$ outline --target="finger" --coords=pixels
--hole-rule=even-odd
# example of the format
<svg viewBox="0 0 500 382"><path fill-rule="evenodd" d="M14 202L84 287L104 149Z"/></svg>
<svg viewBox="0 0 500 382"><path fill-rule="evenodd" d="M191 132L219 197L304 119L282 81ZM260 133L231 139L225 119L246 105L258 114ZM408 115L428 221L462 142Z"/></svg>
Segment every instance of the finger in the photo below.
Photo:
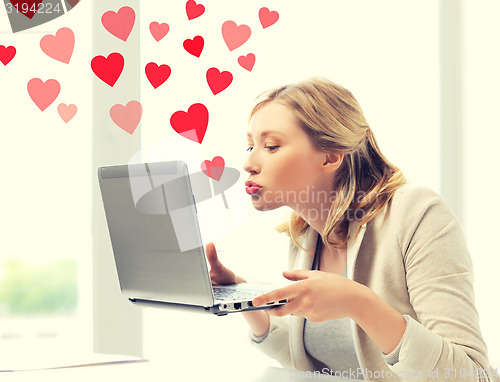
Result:
<svg viewBox="0 0 500 382"><path fill-rule="evenodd" d="M296 284L277 289L256 297L251 303L255 306L263 305L270 302L279 301L284 299L288 299L297 296L297 291Z"/></svg>
<svg viewBox="0 0 500 382"><path fill-rule="evenodd" d="M284 271L283 274L284 277L292 281L296 281L306 279L309 277L312 271L306 270L296 270L292 271Z"/></svg>
<svg viewBox="0 0 500 382"><path fill-rule="evenodd" d="M206 245L206 255L212 269L215 270L219 269L223 267L222 263L219 261L215 247L214 243L211 242Z"/></svg>
<svg viewBox="0 0 500 382"><path fill-rule="evenodd" d="M298 316L300 315L300 311L299 307L300 307L299 299L295 299L291 301L290 300L284 305L278 306L274 308L268 310L269 314L279 317L285 316L288 315L293 315Z"/></svg>

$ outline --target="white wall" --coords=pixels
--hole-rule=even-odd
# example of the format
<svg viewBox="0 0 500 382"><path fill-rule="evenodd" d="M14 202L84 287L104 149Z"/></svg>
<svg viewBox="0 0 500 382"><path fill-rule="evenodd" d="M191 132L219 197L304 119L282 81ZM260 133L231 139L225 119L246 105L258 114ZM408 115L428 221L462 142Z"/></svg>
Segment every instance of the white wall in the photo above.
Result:
<svg viewBox="0 0 500 382"><path fill-rule="evenodd" d="M469 248L474 264L477 306L480 314L482 331L488 343L493 366L500 366L500 330L498 326L498 316L500 309L498 294L500 287L499 275L500 267L500 251L496 242L500 229L498 218L500 214L500 205L498 201L498 193L500 189L500 178L498 174L498 157L500 137L500 123L498 118L500 78L499 72L500 62L500 50L493 48L497 45L500 28L496 15L500 14L500 2L493 0L465 0L463 4L463 110L464 142L463 149L464 177L463 181L464 201L464 215L463 224Z"/></svg>

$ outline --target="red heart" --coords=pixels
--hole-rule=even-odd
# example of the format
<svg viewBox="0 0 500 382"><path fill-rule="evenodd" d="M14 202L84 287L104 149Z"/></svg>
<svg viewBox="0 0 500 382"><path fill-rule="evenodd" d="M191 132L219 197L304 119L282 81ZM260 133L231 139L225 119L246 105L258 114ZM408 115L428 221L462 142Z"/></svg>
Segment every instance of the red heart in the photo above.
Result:
<svg viewBox="0 0 500 382"><path fill-rule="evenodd" d="M206 76L208 84L213 94L215 95L219 93L224 90L232 83L233 77L231 73L227 71L220 72L218 69L213 67L207 70Z"/></svg>
<svg viewBox="0 0 500 382"><path fill-rule="evenodd" d="M43 0L10 0L10 1L15 8L17 12L22 13L22 14L30 19L32 19L37 12ZM24 4L28 4L26 5L23 7Z"/></svg>
<svg viewBox="0 0 500 382"><path fill-rule="evenodd" d="M119 53L114 52L108 55L107 59L103 56L97 56L92 59L91 63L91 67L96 76L109 85L110 85L112 88L120 76L122 72L124 65L124 60L123 56Z"/></svg>
<svg viewBox="0 0 500 382"><path fill-rule="evenodd" d="M135 11L131 7L125 6L118 10L118 12L109 11L104 13L101 18L102 24L106 30L116 37L124 41L127 40L133 28L135 21Z"/></svg>
<svg viewBox="0 0 500 382"><path fill-rule="evenodd" d="M229 21L224 22L221 29L224 41L229 49L231 51L237 48L242 45L250 38L251 34L251 30L248 26L243 24L239 26L233 21L229 20Z"/></svg>
<svg viewBox="0 0 500 382"><path fill-rule="evenodd" d="M189 107L188 112L178 111L173 114L170 119L170 123L173 129L180 135L201 144L207 129L209 117L208 109L202 103L195 103Z"/></svg>
<svg viewBox="0 0 500 382"><path fill-rule="evenodd" d="M183 44L184 49L189 53L199 58L201 54L204 46L204 40L202 36L196 36L192 39L186 39Z"/></svg>
<svg viewBox="0 0 500 382"><path fill-rule="evenodd" d="M272 25L278 21L279 17L279 16L278 12L274 11L270 11L267 7L264 7L259 10L259 19L261 23L261 24L264 29Z"/></svg>
<svg viewBox="0 0 500 382"><path fill-rule="evenodd" d="M156 89L166 81L169 77L171 73L171 69L168 65L164 65L158 66L155 62L151 62L146 65L145 69L146 75L152 86Z"/></svg>
<svg viewBox="0 0 500 382"><path fill-rule="evenodd" d="M225 164L225 162L223 158L219 156L215 156L212 161L208 160L203 161L201 165L201 168L204 173L211 178L216 180L219 181L222 176L224 170Z"/></svg>
<svg viewBox="0 0 500 382"><path fill-rule="evenodd" d="M191 20L200 16L205 12L205 8L202 4L198 4L193 0L188 0L186 4L186 11L188 18L188 20Z"/></svg>
<svg viewBox="0 0 500 382"><path fill-rule="evenodd" d="M75 7L80 1L81 0L65 0L73 7Z"/></svg>
<svg viewBox="0 0 500 382"><path fill-rule="evenodd" d="M252 70L255 63L256 58L254 54L252 53L250 53L245 56L241 56L238 58L238 62L240 66L249 71L251 71Z"/></svg>
<svg viewBox="0 0 500 382"><path fill-rule="evenodd" d="M16 54L16 49L14 46L10 46L6 47L4 45L0 45L0 60L5 66L13 59Z"/></svg>

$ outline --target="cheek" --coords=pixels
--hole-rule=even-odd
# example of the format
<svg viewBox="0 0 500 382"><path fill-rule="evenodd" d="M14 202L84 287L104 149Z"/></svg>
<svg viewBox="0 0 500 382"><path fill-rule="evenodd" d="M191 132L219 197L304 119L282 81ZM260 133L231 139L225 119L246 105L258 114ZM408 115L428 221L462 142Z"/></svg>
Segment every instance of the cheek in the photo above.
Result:
<svg viewBox="0 0 500 382"><path fill-rule="evenodd" d="M281 184L286 184L292 186L297 184L297 182L303 185L308 179L311 175L311 167L306 157L295 154L288 154L287 156L283 157L279 164L279 167L276 172L276 180L279 180Z"/></svg>

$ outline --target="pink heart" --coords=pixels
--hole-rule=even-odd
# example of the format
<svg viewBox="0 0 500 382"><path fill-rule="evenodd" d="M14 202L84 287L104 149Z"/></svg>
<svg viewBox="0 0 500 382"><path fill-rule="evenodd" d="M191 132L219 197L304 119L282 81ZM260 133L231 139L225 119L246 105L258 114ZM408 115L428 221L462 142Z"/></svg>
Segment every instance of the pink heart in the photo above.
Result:
<svg viewBox="0 0 500 382"><path fill-rule="evenodd" d="M232 82L233 78L232 74L228 71L221 72L216 68L213 67L207 70L206 76L207 82L213 94L215 95L226 89Z"/></svg>
<svg viewBox="0 0 500 382"><path fill-rule="evenodd" d="M230 20L223 23L222 28L222 32L223 38L226 44L230 51L235 49L242 45L250 38L251 34L251 30L248 26L243 24L239 26L233 21Z"/></svg>
<svg viewBox="0 0 500 382"><path fill-rule="evenodd" d="M206 160L201 163L201 168L204 173L211 178L216 180L219 181L222 176L225 166L225 162L223 158L219 156L215 156L212 161L208 160Z"/></svg>
<svg viewBox="0 0 500 382"><path fill-rule="evenodd" d="M241 67L249 71L251 71L252 70L255 63L256 58L254 54L252 53L250 53L245 56L241 56L238 58L238 62Z"/></svg>
<svg viewBox="0 0 500 382"><path fill-rule="evenodd" d="M186 11L188 18L188 20L191 20L200 16L205 12L205 8L202 4L198 4L193 0L188 0L186 3Z"/></svg>
<svg viewBox="0 0 500 382"><path fill-rule="evenodd" d="M109 11L104 13L101 19L102 24L106 30L116 37L124 41L127 40L131 32L135 22L135 12L131 7L125 6L118 10L118 12Z"/></svg>
<svg viewBox="0 0 500 382"><path fill-rule="evenodd" d="M267 7L264 7L259 10L259 19L261 23L261 24L264 29L272 25L278 21L279 17L279 16L278 12L274 11L270 11Z"/></svg>
<svg viewBox="0 0 500 382"><path fill-rule="evenodd" d="M57 106L58 113L63 121L67 123L74 117L77 111L77 106L73 104L67 105L63 103L62 103Z"/></svg>
<svg viewBox="0 0 500 382"><path fill-rule="evenodd" d="M160 24L157 22L151 22L149 28L151 33L157 42L161 40L162 38L166 36L170 29L168 24L164 23Z"/></svg>
<svg viewBox="0 0 500 382"><path fill-rule="evenodd" d="M53 79L50 79L45 82L38 78L33 78L28 82L27 87L29 95L37 107L43 112L47 107L51 105L60 93L60 85L58 81Z"/></svg>
<svg viewBox="0 0 500 382"><path fill-rule="evenodd" d="M5 66L13 59L16 54L16 49L14 46L10 46L6 47L4 45L0 45L0 60Z"/></svg>
<svg viewBox="0 0 500 382"><path fill-rule="evenodd" d="M137 101L129 101L126 106L119 104L112 106L110 110L110 114L111 118L115 124L125 131L131 134L135 131L141 119L143 111L142 105Z"/></svg>
<svg viewBox="0 0 500 382"><path fill-rule="evenodd" d="M186 138L201 144L207 129L209 118L209 112L205 105L199 103L195 103L189 107L187 113L181 110L174 113L170 119L170 123L173 129L180 135Z"/></svg>
<svg viewBox="0 0 500 382"><path fill-rule="evenodd" d="M62 28L57 31L55 35L47 35L43 37L40 41L40 46L43 52L50 57L58 61L68 64L70 61L74 48L75 42L75 38L74 34L72 30L68 28Z"/></svg>

